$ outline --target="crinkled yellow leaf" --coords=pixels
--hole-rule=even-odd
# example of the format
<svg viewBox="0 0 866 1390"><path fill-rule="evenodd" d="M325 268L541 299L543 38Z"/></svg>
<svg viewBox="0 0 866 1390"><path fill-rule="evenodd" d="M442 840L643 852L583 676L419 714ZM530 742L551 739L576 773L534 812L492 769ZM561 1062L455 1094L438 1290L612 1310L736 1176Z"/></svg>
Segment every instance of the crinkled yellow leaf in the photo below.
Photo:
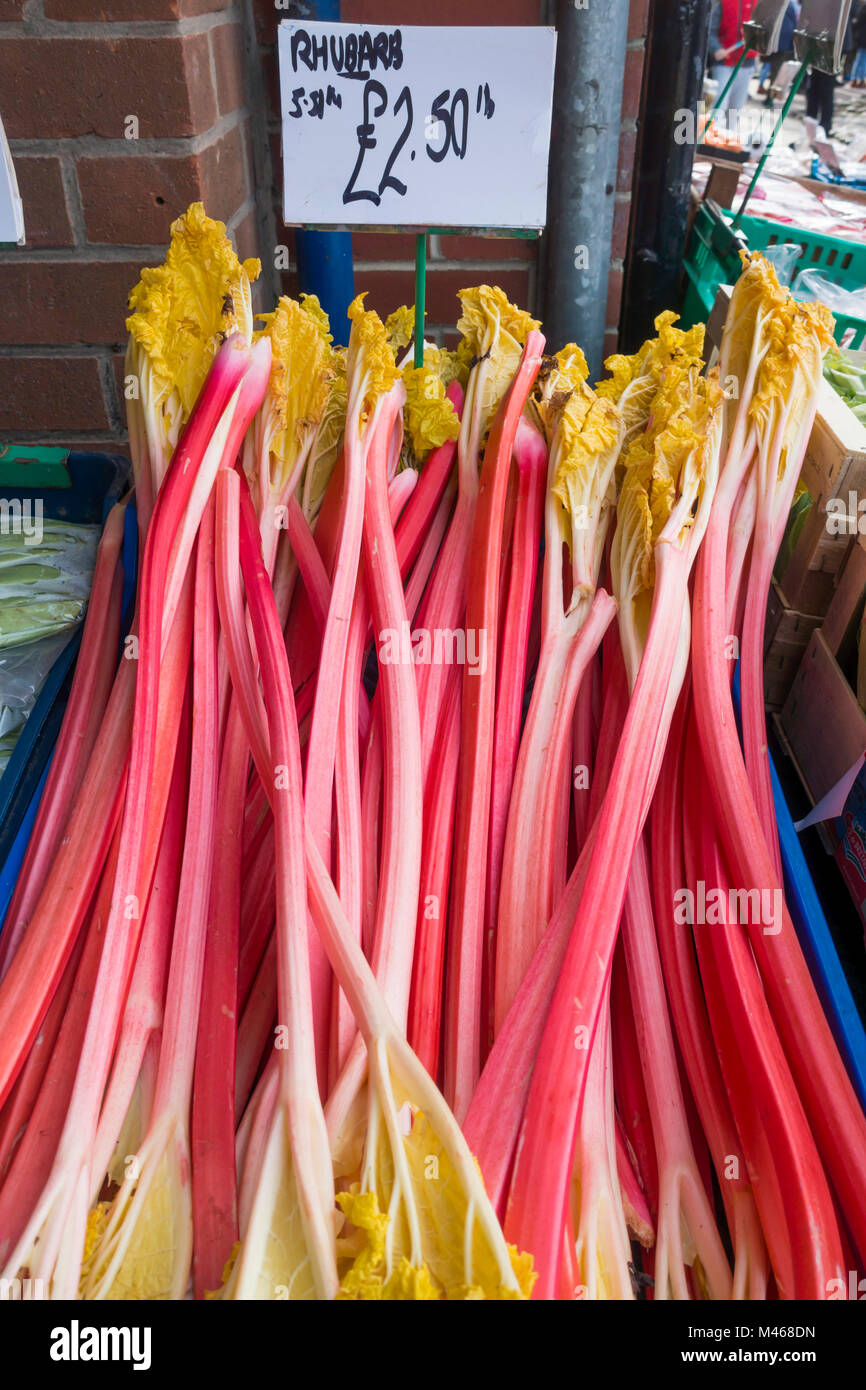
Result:
<svg viewBox="0 0 866 1390"><path fill-rule="evenodd" d="M350 396L358 389L360 394L361 431L375 408L378 398L389 390L400 376L381 318L377 313L364 307L365 294L360 294L349 307L348 315L352 323L347 360L347 373Z"/></svg>
<svg viewBox="0 0 866 1390"><path fill-rule="evenodd" d="M729 409L730 415L736 415L739 396L744 390L753 351L762 349L764 326L777 309L784 309L786 292L779 284L775 268L769 260L757 254L740 253L744 268L734 284L725 324L721 349L721 368L723 379L733 378L739 389L731 395Z"/></svg>
<svg viewBox="0 0 866 1390"><path fill-rule="evenodd" d="M527 312L510 303L505 294L500 288L482 284L477 287L461 290L458 296L461 302L461 315L456 326L476 357L481 357L490 352L498 338L503 335L522 347L530 331L540 328L540 323Z"/></svg>
<svg viewBox="0 0 866 1390"><path fill-rule="evenodd" d="M445 386L440 377L430 366L419 367L406 366L402 373L406 394L404 421L416 459L423 460L431 450L450 440L456 440L459 433L459 420L452 403L446 395Z"/></svg>
<svg viewBox="0 0 866 1390"><path fill-rule="evenodd" d="M386 1236L389 1220L387 1214L381 1212L375 1192L360 1193L356 1190L337 1194L337 1201L350 1223L366 1237L341 1281L338 1300L396 1300L403 1301L438 1300L442 1295L435 1290L426 1266L414 1269L403 1256L391 1275L386 1275Z"/></svg>
<svg viewBox="0 0 866 1390"><path fill-rule="evenodd" d="M799 304L789 296L784 304L776 306L764 332L767 348L759 369L756 385L749 407L749 414L758 427L759 438L770 433L785 413L786 420L779 462L779 477L783 474L788 461L787 452L797 439L818 378L824 353L833 341L833 318L828 309L821 303Z"/></svg>
<svg viewBox="0 0 866 1390"><path fill-rule="evenodd" d="M571 343L542 367L536 404L550 448L552 468L552 489L563 510L563 532L571 550L575 580L582 594L594 591L600 559L599 530L615 500L614 471L622 440L622 419L614 401L597 396L586 383L587 365L581 349Z"/></svg>
<svg viewBox="0 0 866 1390"><path fill-rule="evenodd" d="M446 387L453 381L457 381L465 388L469 372L469 365L465 359L460 356L459 350L451 350L430 344L425 344L424 353L424 365L435 371Z"/></svg>
<svg viewBox="0 0 866 1390"><path fill-rule="evenodd" d="M385 330L388 341L395 354L399 350L406 347L414 338L415 308L402 305L385 319Z"/></svg>
<svg viewBox="0 0 866 1390"><path fill-rule="evenodd" d="M327 320L314 297L307 297L303 304L283 295L273 312L259 316L265 323L261 334L271 339L272 363L268 394L263 410L267 446L272 457L272 484L277 488L290 477L305 442L321 423L328 405L331 384L335 371Z"/></svg>
<svg viewBox="0 0 866 1390"><path fill-rule="evenodd" d="M334 352L332 358L333 375L330 381L328 400L324 414L313 441L302 484L304 512L311 522L317 515L340 450L345 427L347 402L347 389L344 352Z"/></svg>
<svg viewBox="0 0 866 1390"><path fill-rule="evenodd" d="M233 331L252 336L251 281L259 275L260 262L251 259L240 263L222 223L206 217L202 203L194 203L171 227L171 240L163 266L143 269L140 280L130 294L127 329L146 356L151 371L153 396L158 400L176 390L185 413L189 413L199 393L217 347Z"/></svg>
<svg viewBox="0 0 866 1390"><path fill-rule="evenodd" d="M693 509L699 499L718 434L717 426L724 399L715 376L701 377L686 356L677 356L666 368L652 402L647 430L634 436L624 452L624 466L617 507L617 524L611 557L615 593L618 601L620 632L628 670L635 675L647 634L655 579L654 550L677 505L680 509L678 535L665 538L680 541L693 522Z"/></svg>
<svg viewBox="0 0 866 1390"><path fill-rule="evenodd" d="M322 306L317 295L300 292L300 303L304 313L318 324L324 340L330 344L334 341L330 328L329 316Z"/></svg>
<svg viewBox="0 0 866 1390"><path fill-rule="evenodd" d="M509 302L501 288L482 285L459 292L462 310L457 326L463 337L457 352L458 360L474 362L484 369L480 376L479 420L482 434L488 427L500 401L509 387L521 360L524 345L529 332L540 327L539 322Z"/></svg>
<svg viewBox="0 0 866 1390"><path fill-rule="evenodd" d="M701 369L705 326L698 324L687 330L678 329L676 325L677 315L671 311L664 311L655 319L656 337L645 341L637 353L630 356L616 354L606 360L605 365L613 375L595 385L597 394L617 402L621 410L627 434L644 426L655 395L669 366L674 366L678 372L688 372L689 368Z"/></svg>

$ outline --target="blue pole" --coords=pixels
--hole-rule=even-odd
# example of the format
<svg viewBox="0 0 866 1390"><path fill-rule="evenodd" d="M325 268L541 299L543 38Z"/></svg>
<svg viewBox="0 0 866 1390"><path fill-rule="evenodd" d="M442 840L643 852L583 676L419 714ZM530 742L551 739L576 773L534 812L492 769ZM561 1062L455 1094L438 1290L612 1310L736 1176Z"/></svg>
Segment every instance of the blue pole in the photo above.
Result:
<svg viewBox="0 0 866 1390"><path fill-rule="evenodd" d="M335 343L343 346L348 340L348 307L354 297L354 281L351 233L341 232L311 231L295 229L295 242L299 291L316 295L328 315ZM340 21L340 0L318 0L305 8L305 18L327 21Z"/></svg>

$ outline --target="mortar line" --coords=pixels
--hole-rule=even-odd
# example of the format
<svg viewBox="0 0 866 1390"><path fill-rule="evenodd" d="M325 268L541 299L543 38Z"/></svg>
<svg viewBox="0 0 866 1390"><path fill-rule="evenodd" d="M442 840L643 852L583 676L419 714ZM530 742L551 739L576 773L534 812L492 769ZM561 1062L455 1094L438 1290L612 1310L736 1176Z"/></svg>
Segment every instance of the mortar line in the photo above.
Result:
<svg viewBox="0 0 866 1390"><path fill-rule="evenodd" d="M64 152L74 156L113 157L129 154L131 144L135 146L137 152L156 156L187 155L201 152L248 117L246 107L221 117L205 131L185 136L150 136L131 141L121 137L104 137L92 134L68 137L17 137L8 139L12 155L43 154L57 154L60 145Z"/></svg>

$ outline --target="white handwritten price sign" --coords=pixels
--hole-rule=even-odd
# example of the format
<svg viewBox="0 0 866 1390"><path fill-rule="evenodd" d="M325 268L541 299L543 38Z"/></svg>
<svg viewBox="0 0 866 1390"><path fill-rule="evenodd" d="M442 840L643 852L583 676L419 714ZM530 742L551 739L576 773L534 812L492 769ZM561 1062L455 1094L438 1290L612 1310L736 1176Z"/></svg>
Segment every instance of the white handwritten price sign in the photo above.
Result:
<svg viewBox="0 0 866 1390"><path fill-rule="evenodd" d="M548 157L556 33L547 27L375 27L325 22L284 21L279 28L285 221L290 224L337 226L471 227L540 229L545 224Z"/></svg>

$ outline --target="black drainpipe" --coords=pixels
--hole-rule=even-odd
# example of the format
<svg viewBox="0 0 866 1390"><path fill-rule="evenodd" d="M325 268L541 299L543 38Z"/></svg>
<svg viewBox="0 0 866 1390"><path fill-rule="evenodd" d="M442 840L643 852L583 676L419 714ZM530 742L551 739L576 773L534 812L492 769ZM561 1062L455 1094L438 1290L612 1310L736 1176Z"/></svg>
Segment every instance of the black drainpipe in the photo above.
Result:
<svg viewBox="0 0 866 1390"><path fill-rule="evenodd" d="M690 130L682 114L690 111L692 132L701 95L712 0L652 0L633 186L631 219L620 333L620 350L631 352L652 332L653 320L661 310L679 308L693 159L695 150L693 138L677 143L674 132Z"/></svg>

